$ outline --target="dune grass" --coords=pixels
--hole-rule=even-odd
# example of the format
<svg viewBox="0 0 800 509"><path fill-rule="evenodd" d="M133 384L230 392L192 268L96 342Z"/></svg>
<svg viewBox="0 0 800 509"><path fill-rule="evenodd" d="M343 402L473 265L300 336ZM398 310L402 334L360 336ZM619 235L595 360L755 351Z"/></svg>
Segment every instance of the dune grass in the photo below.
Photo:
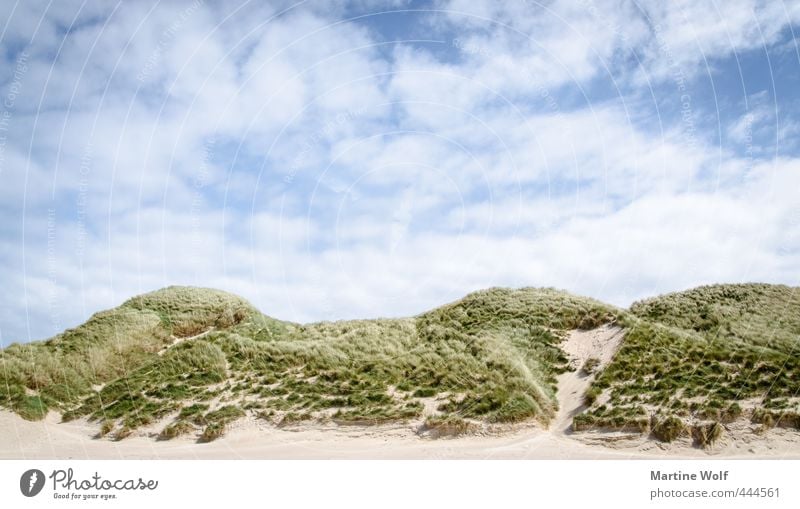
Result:
<svg viewBox="0 0 800 509"><path fill-rule="evenodd" d="M684 330L695 331L709 338L716 338L779 349L796 347L800 326L800 289L781 285L757 284L728 284L703 286L688 291L670 294L634 303L631 307L631 312L639 318Z"/></svg>
<svg viewBox="0 0 800 509"><path fill-rule="evenodd" d="M573 428L648 431L668 440L690 434L705 446L722 436L718 427L739 418L750 418L764 426L794 426L798 416L800 304L794 288L769 285L716 285L638 302L627 311L552 289L488 289L411 318L293 324L266 317L241 298L215 290L175 286L130 299L117 308L94 315L86 323L43 342L12 345L0 352L0 404L29 420L42 419L50 409L61 411L64 421L83 416L102 424L102 433L120 440L142 427L159 424L162 440L193 434L203 441L218 439L233 421L247 415L259 416L281 426L327 420L342 424L374 424L413 420L438 435L459 434L481 423L549 422L557 411L556 376L570 367L560 344L569 331L614 323L625 329L625 337L612 362L601 371L596 358L577 368L594 380L583 398L588 409L574 418Z"/></svg>
<svg viewBox="0 0 800 509"><path fill-rule="evenodd" d="M610 407L633 416L633 409L643 409L647 413L673 416L687 422L731 422L745 414L741 404L746 401L751 413L761 408L779 410L784 413L797 411L800 406L800 292L793 288L777 285L750 284L746 285L715 285L664 296L634 304L630 314L619 321L627 329L624 342L609 366L595 379L586 402L590 408L577 421L600 420Z"/></svg>
<svg viewBox="0 0 800 509"><path fill-rule="evenodd" d="M48 410L67 411L76 407L92 392L93 387L137 375L143 366L157 362L158 354L177 339L205 330L238 325L261 334L271 334L280 327L278 321L267 319L242 299L224 292L199 288L171 287L131 299L117 308L95 314L84 324L45 341L11 345L0 352L0 405L14 410L27 419L42 419ZM31 395L39 399L34 406ZM129 394L128 399L135 400L135 396ZM161 369L167 369L162 361ZM135 387L127 392L135 393Z"/></svg>
<svg viewBox="0 0 800 509"><path fill-rule="evenodd" d="M453 419L467 418L500 423L534 419L546 424L556 411L555 376L566 368L566 359L558 344L570 328L589 328L616 319L617 310L598 302L550 289L492 289L471 294L456 302L412 318L293 324L266 317L240 298L216 290L172 287L130 299L118 308L95 315L86 324L41 343L11 346L0 354L6 385L0 403L31 419L41 418L49 407L62 411L64 420L85 416L116 429L116 437L172 416L161 437L170 438L203 428L203 440L212 440L224 432L225 426L248 411L272 415L282 424L327 418L342 423L380 423L422 418L425 400L436 400L437 412ZM219 408L237 409L230 419L215 419Z"/></svg>
<svg viewBox="0 0 800 509"><path fill-rule="evenodd" d="M235 374L231 384L242 394L262 399L268 408L317 418L324 413L338 422L377 423L416 418L422 414L420 399L439 396L439 409L445 413L492 422L513 422L535 418L546 423L555 413L555 375L566 367L566 359L558 346L567 328L583 325L589 327L615 318L611 307L551 290L516 290L493 289L470 295L459 301L414 318L386 320L360 320L297 326L282 336L263 341L228 332L209 334L208 340L222 347Z"/></svg>

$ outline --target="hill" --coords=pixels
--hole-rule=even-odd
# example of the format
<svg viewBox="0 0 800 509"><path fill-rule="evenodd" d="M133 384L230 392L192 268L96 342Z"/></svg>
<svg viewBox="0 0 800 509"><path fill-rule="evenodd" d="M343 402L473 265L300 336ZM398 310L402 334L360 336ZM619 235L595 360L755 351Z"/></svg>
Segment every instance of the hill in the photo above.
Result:
<svg viewBox="0 0 800 509"><path fill-rule="evenodd" d="M491 289L473 293L458 301L411 318L325 322L302 325L268 318L240 297L210 289L171 287L130 299L118 308L93 315L86 323L43 342L12 345L0 352L0 404L31 420L42 419L50 409L62 413L63 421L85 416L99 424L100 433L120 440L146 426L157 426L163 440L190 433L207 442L220 436L231 422L249 414L283 427L303 421L330 421L340 424L373 424L401 421L418 421L420 431L435 436L531 421L547 426L558 413L557 381L560 374L577 369L590 381L584 406L574 418L574 430L603 429L649 432L666 441L692 432L703 445L719 437L725 424L744 417L765 426L800 426L797 410L800 368L796 350L800 328L800 299L794 288L768 285L716 285L642 301L625 310L553 289ZM574 330L590 330L603 326L621 327L625 333L618 351L601 365L591 359L576 367L561 346Z"/></svg>
<svg viewBox="0 0 800 509"><path fill-rule="evenodd" d="M799 401L800 383L800 293L798 289L779 285L745 284L741 285L712 285L634 303L622 321L626 331L625 340L609 366L599 374L587 394L588 410L574 420L576 429L603 427L619 429L652 427L657 437L668 441L691 432L702 445L711 436L718 436L725 425L743 418L767 428L775 425L800 429Z"/></svg>

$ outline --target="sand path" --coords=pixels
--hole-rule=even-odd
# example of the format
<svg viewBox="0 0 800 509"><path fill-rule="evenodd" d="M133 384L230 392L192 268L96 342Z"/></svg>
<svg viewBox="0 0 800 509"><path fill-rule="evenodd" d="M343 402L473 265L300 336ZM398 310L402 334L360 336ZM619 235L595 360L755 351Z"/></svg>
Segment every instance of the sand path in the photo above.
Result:
<svg viewBox="0 0 800 509"><path fill-rule="evenodd" d="M551 427L552 431L570 434L571 430L572 418L583 410L584 406L583 399L585 393L594 378L594 374L586 374L582 368L588 359L593 358L599 361L596 371L602 370L612 359L624 336L624 332L621 328L611 325L605 325L595 329L586 331L576 330L571 333L561 346L570 358L570 363L574 370L563 373L557 377L558 382L557 397L559 405L559 410Z"/></svg>

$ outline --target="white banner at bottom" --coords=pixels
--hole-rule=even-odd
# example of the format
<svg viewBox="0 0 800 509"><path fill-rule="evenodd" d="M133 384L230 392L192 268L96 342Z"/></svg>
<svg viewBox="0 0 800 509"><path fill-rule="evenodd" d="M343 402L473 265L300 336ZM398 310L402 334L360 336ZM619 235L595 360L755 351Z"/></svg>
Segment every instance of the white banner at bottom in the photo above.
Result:
<svg viewBox="0 0 800 509"><path fill-rule="evenodd" d="M179 461L162 460L72 461L12 460L0 462L0 507L19 508L35 507L114 508L169 507L249 507L352 508L467 507L607 507L624 508L717 507L800 508L800 487L797 478L800 460L636 461L588 460L497 461L459 460L380 461L376 460L311 460L289 461L209 460Z"/></svg>

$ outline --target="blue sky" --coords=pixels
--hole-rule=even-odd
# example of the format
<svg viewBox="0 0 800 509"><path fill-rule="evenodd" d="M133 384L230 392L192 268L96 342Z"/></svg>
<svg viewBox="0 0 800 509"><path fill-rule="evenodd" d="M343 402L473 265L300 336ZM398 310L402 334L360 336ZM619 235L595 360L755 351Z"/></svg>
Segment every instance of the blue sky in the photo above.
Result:
<svg viewBox="0 0 800 509"><path fill-rule="evenodd" d="M488 286L553 286L622 305L647 296L713 282L762 281L798 285L800 266L800 53L797 42L800 1L531 1L194 2L6 2L2 4L0 104L0 343L46 338L138 293L177 283L215 287L242 294L269 315L297 321L413 314Z"/></svg>

